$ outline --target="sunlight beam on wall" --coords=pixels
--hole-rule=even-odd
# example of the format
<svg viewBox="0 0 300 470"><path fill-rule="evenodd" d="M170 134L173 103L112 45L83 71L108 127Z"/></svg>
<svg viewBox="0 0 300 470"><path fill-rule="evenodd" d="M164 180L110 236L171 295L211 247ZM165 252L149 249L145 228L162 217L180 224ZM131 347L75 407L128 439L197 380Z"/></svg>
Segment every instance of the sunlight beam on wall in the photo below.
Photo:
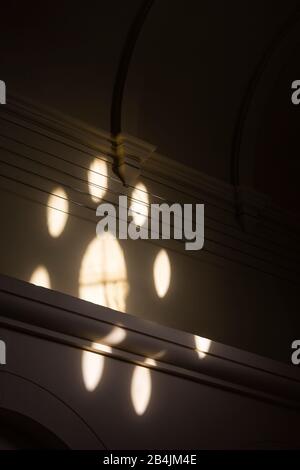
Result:
<svg viewBox="0 0 300 470"><path fill-rule="evenodd" d="M106 192L108 183L108 172L107 163L103 160L95 158L91 164L88 173L89 191L94 202L99 202Z"/></svg>
<svg viewBox="0 0 300 470"><path fill-rule="evenodd" d="M49 232L52 237L55 238L59 237L62 233L64 229L67 222L68 216L68 211L69 205L67 195L63 188L57 187L49 197L48 201L47 214L47 223Z"/></svg>
<svg viewBox="0 0 300 470"><path fill-rule="evenodd" d="M51 287L50 277L48 272L46 268L43 266L38 266L33 273L30 278L29 282L37 286L38 286L50 289Z"/></svg>
<svg viewBox="0 0 300 470"><path fill-rule="evenodd" d="M133 191L131 196L132 200L130 206L131 211L132 209L133 215L133 220L137 226L142 226L145 222L148 216L149 204L149 199L148 192L144 184L140 182L135 187Z"/></svg>
<svg viewBox="0 0 300 470"><path fill-rule="evenodd" d="M154 262L153 270L153 274L155 287L157 294L160 298L164 297L168 291L170 285L171 279L171 267L169 257L165 249L159 251Z"/></svg>
<svg viewBox="0 0 300 470"><path fill-rule="evenodd" d="M209 352L211 344L211 340L210 340L207 338L202 337L198 336L195 336L195 340L196 350L199 357L201 359L205 358L206 354Z"/></svg>
<svg viewBox="0 0 300 470"><path fill-rule="evenodd" d="M112 351L111 347L105 344L94 342L92 344L92 348L98 351L103 352L111 355Z"/></svg>
<svg viewBox="0 0 300 470"><path fill-rule="evenodd" d="M88 351L83 351L82 356L82 375L84 383L86 390L90 392L94 391L100 382L103 373L104 365L104 358L102 355Z"/></svg>
<svg viewBox="0 0 300 470"><path fill-rule="evenodd" d="M115 326L110 333L103 338L102 338L101 342L102 340L105 344L114 345L120 344L125 339L126 335L126 333L124 329L117 326Z"/></svg>
<svg viewBox="0 0 300 470"><path fill-rule="evenodd" d="M82 356L82 375L84 384L87 391L91 392L95 390L99 384L102 378L104 368L105 360L105 356L89 351L83 351ZM94 342L91 346L94 350L108 354L112 353L111 347L101 343Z"/></svg>
<svg viewBox="0 0 300 470"><path fill-rule="evenodd" d="M79 278L79 298L120 311L126 312L126 302L128 291L127 270L123 251L119 243L110 232L105 232L100 236L95 238L89 245L84 255L81 266Z"/></svg>
<svg viewBox="0 0 300 470"><path fill-rule="evenodd" d="M152 391L152 386L151 373L149 368L141 366L135 366L133 373L131 384L131 398L133 406L135 411L138 416L142 416L146 411L149 405L151 397ZM146 359L144 363L151 366L155 366L156 364L155 360L151 359Z"/></svg>

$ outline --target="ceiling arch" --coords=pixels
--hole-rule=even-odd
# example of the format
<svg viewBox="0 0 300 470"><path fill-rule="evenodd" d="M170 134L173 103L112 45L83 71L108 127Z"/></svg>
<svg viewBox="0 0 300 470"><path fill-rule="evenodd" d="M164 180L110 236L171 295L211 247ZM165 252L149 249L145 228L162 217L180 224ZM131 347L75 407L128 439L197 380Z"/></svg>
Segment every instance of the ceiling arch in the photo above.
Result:
<svg viewBox="0 0 300 470"><path fill-rule="evenodd" d="M299 27L300 19L300 9L298 5L294 10L278 33L271 40L268 48L264 52L252 77L249 82L246 92L242 101L233 144L232 165L232 184L236 186L242 185L251 186L255 186L254 178L257 149L257 139L260 129L263 124L262 121L265 117L265 110L270 100L276 100L274 93L274 89L281 73L284 68L291 59L291 55L295 50L300 41ZM287 82L281 90L281 94L290 94L290 82ZM298 77L295 67L295 79Z"/></svg>
<svg viewBox="0 0 300 470"><path fill-rule="evenodd" d="M188 9L183 2L166 0L165 2L155 2L144 25L135 48L128 74L124 95L122 114L122 130L157 146L158 152L226 182L232 183L232 156L237 124L240 118L240 109L251 78L261 57L292 13L297 3L292 0L285 2L267 0L263 2L250 1L240 2L233 0L219 3L218 8L210 2L191 0Z"/></svg>
<svg viewBox="0 0 300 470"><path fill-rule="evenodd" d="M54 109L81 121L89 126L114 133L125 132L155 145L159 153L229 183L234 181L232 167L233 143L239 142L236 123L241 123L240 111L251 78L257 68L258 62L298 5L298 0L243 0L226 0L215 3L208 0L188 0L166 0L162 1L138 0L91 1L88 8L84 5L64 0L57 6L48 0L39 5L30 0L23 5L16 0L3 4L2 15L5 19L2 26L2 40L0 44L2 74L0 78L6 82L8 95L15 93L23 98ZM235 162L240 160L240 148L246 148L243 143L236 145Z"/></svg>

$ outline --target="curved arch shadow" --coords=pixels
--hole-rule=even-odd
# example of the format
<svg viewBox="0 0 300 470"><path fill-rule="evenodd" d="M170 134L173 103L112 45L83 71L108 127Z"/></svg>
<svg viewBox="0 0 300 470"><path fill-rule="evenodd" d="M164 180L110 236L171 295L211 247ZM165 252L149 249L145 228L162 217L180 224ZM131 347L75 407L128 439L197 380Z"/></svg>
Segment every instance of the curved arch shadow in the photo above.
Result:
<svg viewBox="0 0 300 470"><path fill-rule="evenodd" d="M0 370L0 377L1 392L0 397L0 409L7 410L7 417L9 412L13 412L39 424L40 426L48 431L47 436L54 435L65 447L73 450L80 449L106 450L106 447L96 433L86 421L68 404L51 391L31 380L14 373ZM36 406L31 406L33 402ZM54 442L52 438L51 445Z"/></svg>
<svg viewBox="0 0 300 470"><path fill-rule="evenodd" d="M252 76L249 81L244 97L241 104L235 128L235 132L233 137L231 163L231 183L236 189L241 183L241 164L243 141L245 135L247 122L248 121L252 106L262 80L267 69L276 52L280 47L294 32L300 21L300 8L298 5L293 11L281 29L271 42L261 58Z"/></svg>
<svg viewBox="0 0 300 470"><path fill-rule="evenodd" d="M128 33L121 55L114 84L111 108L111 133L115 136L121 132L121 115L124 89L132 56L141 30L145 22L149 12L155 0L144 0L133 21Z"/></svg>
<svg viewBox="0 0 300 470"><path fill-rule="evenodd" d="M18 412L10 410L4 408L0 408L0 419L1 423L0 438L0 450L38 449L51 450L49 449L62 450L69 450L68 446L52 432L36 421Z"/></svg>

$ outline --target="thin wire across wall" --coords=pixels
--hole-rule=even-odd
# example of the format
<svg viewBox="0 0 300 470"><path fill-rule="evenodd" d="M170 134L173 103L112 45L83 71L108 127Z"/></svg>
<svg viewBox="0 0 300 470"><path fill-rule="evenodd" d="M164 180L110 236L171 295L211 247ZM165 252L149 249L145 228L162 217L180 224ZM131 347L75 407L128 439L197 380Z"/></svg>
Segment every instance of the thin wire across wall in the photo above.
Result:
<svg viewBox="0 0 300 470"><path fill-rule="evenodd" d="M12 151L4 147L0 147L4 150L16 155L33 163L38 164L54 171L58 172L82 182L86 184L90 187L94 187L115 195L125 195L121 193L111 190L108 186L104 186L90 182L83 178L78 177L51 165L45 163L15 151ZM79 168L88 172L92 172L108 180L111 180L120 185L122 185L119 179L113 176L104 174L97 171L92 170L85 166L80 164L71 162L67 159L47 151L43 151L39 148L22 142L14 138L1 134L0 136L4 138L24 146L32 150L45 154L62 161L72 166ZM278 254L277 252L268 247L262 247L254 243L225 232L214 228L210 226L210 230L223 235L232 239L246 244L255 248L262 249L276 255ZM165 203L172 205L174 202L169 201L153 193L139 189L140 192L145 192L149 197L149 195L159 199ZM235 229L235 227L229 224L227 224L212 217L206 213L206 219L209 219L219 224ZM131 197L129 197L132 201L136 201L140 206L144 205L149 207L149 204ZM103 158L98 157L93 155L94 158L111 165L111 163ZM273 246L286 247L286 245L272 242ZM75 188L71 188L75 191L84 192ZM208 201L207 205L215 206ZM266 241L265 237L258 237L265 241ZM285 259L292 259L285 255ZM135 189L134 185L129 188ZM228 247L232 249L233 247L226 245Z"/></svg>
<svg viewBox="0 0 300 470"><path fill-rule="evenodd" d="M54 141L80 152L85 156L91 156L110 165L112 163L91 152L87 149L83 150L69 143L66 144L60 140L48 136L41 132L39 132L35 129L30 129L30 131ZM49 152L45 152L37 147L29 146L20 141L14 140L22 145L26 145L39 152L41 152L58 159L64 160L69 164L80 167L79 165ZM287 248L287 246L277 242L278 241L270 241L270 239L256 232L255 237L265 243L271 244L274 246ZM262 249L261 247L252 242L244 239L242 241L239 237L226 233L222 232L211 227L211 229L219 233L223 233L225 235L254 247ZM235 226L216 219L210 216L206 215L206 218L209 218L213 221L225 227L229 227L230 229L237 230ZM219 206L210 202L206 202L206 205L210 206L231 214L232 215L234 211ZM10 120L6 117L0 116L0 118L22 128L28 129L28 127ZM149 192L150 195L164 201L169 204L174 204L170 202L160 197L159 195ZM122 184L118 178L109 175L108 178L119 184ZM168 184L164 184L165 187L177 191L178 189ZM191 197L181 188L180 193ZM93 148L97 153L100 151L96 148ZM262 247L265 251L269 251L266 247ZM148 176L144 178L153 181ZM13 139L12 137L3 136L3 137ZM113 158L113 155L107 154L112 158ZM130 189L134 186L129 185ZM85 166L81 168L87 169ZM90 143L88 147L91 147Z"/></svg>
<svg viewBox="0 0 300 470"><path fill-rule="evenodd" d="M60 169L15 151L12 151L4 147L0 147L4 150L29 161L65 175L83 183L93 187L101 189L108 193L112 194L116 196L122 195L122 193L114 191L107 187L95 183L89 182L84 178L78 177ZM104 174L94 171L83 165L69 161L69 160L50 152L46 152L37 147L30 145L8 136L0 134L1 137L9 140L41 153L45 154L62 161L68 164L86 171L93 172L120 185L122 184L119 179L113 176ZM240 249L206 237L206 239L225 248L241 253L266 263L272 264L286 270L297 272L272 261L252 254ZM39 174L15 165L14 168L20 170L37 177L42 178L64 187L80 193L84 195L91 195L89 193L57 180L49 178ZM210 226L209 229L212 231L243 243L250 246L267 251L278 256L278 252L266 247L262 247L258 245L230 234L214 228ZM227 224L212 217L206 214L206 218L225 226L235 229L233 225ZM159 199L164 202L171 205L175 202L170 202L163 198L148 191L144 191L149 195ZM131 197L128 198L136 202L141 206L144 205L148 207L151 205ZM106 162L109 166L111 163L105 159L90 153L88 154L94 158ZM205 204L225 210L227 210L209 202ZM281 248L287 246L282 244L271 242ZM89 153L80 149L76 149L86 155ZM283 255L286 259L292 261L287 255ZM73 201L75 204L82 205L82 203ZM0 161L7 165L14 166L3 161ZM265 237L259 237L266 241ZM128 187L135 189L132 185ZM104 197L102 200L107 201ZM144 192L140 188L139 191ZM182 190L181 194L185 194ZM138 211L133 211L138 214ZM170 186L168 187L175 189Z"/></svg>
<svg viewBox="0 0 300 470"><path fill-rule="evenodd" d="M69 201L70 203L92 212L95 214L94 207L89 206L70 198L67 199L56 195L50 191L41 188L35 185L27 183L16 178L1 174L0 173L0 177L12 181L15 183L20 184L31 189L36 190L48 195L53 195ZM263 269L261 269L243 261L237 260L213 251L208 249L204 247L202 251L203 251L226 260L233 261L241 265L255 270L264 274L267 274L280 279L288 281L294 284L298 284L298 283L290 279ZM60 210L65 214L73 216L77 216L67 211ZM286 271L294 272L293 270L276 265ZM185 244L185 240L176 240L175 241L181 244ZM41 204L47 207L53 208L53 207L43 203ZM84 218L87 221L94 223L90 219ZM218 244L219 243L209 239L208 240L214 243ZM51 178L44 178L51 181ZM36 202L40 204L37 200ZM120 220L118 216L118 220ZM244 252L241 253L245 254Z"/></svg>

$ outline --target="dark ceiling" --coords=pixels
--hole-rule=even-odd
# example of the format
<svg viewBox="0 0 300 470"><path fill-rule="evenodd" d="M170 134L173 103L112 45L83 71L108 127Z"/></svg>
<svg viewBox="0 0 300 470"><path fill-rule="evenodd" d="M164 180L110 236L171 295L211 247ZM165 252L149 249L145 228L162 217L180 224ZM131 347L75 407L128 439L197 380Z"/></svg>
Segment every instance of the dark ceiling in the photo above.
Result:
<svg viewBox="0 0 300 470"><path fill-rule="evenodd" d="M228 182L231 178L231 159L234 135L240 110L249 82L266 51L285 23L299 4L298 0L185 0L155 0L138 38L128 71L122 110L122 129L157 146L158 152ZM112 98L117 70L127 34L138 11L144 0L121 0L74 2L59 1L23 2L12 0L1 5L1 79L6 81L8 93L12 92L63 112L95 127L110 131L110 118Z"/></svg>

